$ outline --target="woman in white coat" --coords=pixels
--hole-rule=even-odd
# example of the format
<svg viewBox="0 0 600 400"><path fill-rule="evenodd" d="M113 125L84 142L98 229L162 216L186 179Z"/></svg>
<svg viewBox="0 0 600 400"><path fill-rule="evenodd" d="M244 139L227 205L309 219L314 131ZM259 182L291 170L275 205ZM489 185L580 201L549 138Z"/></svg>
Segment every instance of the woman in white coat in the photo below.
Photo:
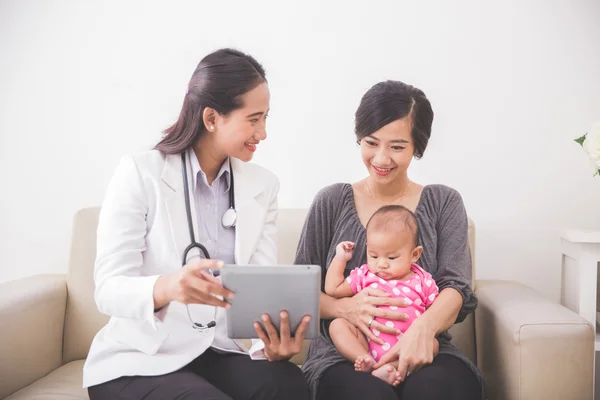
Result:
<svg viewBox="0 0 600 400"><path fill-rule="evenodd" d="M266 139L265 122L269 109L270 95L263 67L249 55L230 49L222 49L208 55L200 63L191 78L180 115L153 150L137 156L123 158L108 187L99 220L95 274L95 300L100 311L110 316L110 321L95 337L84 367L83 383L92 399L308 399L308 388L301 370L287 360L300 351L308 317L303 320L295 334L291 335L287 315L282 314L281 337L268 319L256 328L261 340L235 341L227 337L223 311L234 294L224 289L216 275L222 264L276 264L276 228L278 180L271 172L249 162L260 141ZM188 247L194 241L204 246Z"/></svg>

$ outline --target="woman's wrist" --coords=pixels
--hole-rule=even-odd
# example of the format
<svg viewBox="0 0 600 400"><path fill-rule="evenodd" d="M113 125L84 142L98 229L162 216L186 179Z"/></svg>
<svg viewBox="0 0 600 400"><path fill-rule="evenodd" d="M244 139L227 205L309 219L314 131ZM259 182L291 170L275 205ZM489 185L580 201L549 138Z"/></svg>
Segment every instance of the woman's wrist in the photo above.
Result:
<svg viewBox="0 0 600 400"><path fill-rule="evenodd" d="M411 326L416 328L421 332L419 333L423 335L427 338L434 339L437 333L436 324L429 318L424 314L415 320Z"/></svg>
<svg viewBox="0 0 600 400"><path fill-rule="evenodd" d="M344 298L335 299L335 314L336 318L343 318L349 321L351 320L350 315L353 310L351 306L352 301L352 297L342 297Z"/></svg>
<svg viewBox="0 0 600 400"><path fill-rule="evenodd" d="M171 302L171 299L169 293L169 283L170 275L162 275L158 277L155 283L153 291L154 309L157 310L165 306Z"/></svg>

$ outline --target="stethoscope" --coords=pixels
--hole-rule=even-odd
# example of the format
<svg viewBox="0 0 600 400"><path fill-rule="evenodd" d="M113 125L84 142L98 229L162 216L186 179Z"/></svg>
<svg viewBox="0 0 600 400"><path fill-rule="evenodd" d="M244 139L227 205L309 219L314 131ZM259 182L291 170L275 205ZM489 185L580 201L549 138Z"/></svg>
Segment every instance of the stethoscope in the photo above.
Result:
<svg viewBox="0 0 600 400"><path fill-rule="evenodd" d="M182 267L186 265L189 252L193 249L197 249L202 252L205 259L210 259L209 253L205 246L196 241L193 225L191 212L189 190L189 184L187 176L187 164L185 156L186 152L181 153L182 165L182 175L184 187L185 204L190 238L190 244L185 248L182 259ZM230 178L229 199L230 206L223 215L221 220L222 224L225 228L231 228L236 225L237 215L235 208L234 181L233 171L231 165L231 160L229 159ZM193 321L190 314L188 304L186 307L188 317L194 329L201 330L212 328L216 326L216 321L211 321L205 326L199 323ZM219 271L208 270L214 277L219 276Z"/></svg>

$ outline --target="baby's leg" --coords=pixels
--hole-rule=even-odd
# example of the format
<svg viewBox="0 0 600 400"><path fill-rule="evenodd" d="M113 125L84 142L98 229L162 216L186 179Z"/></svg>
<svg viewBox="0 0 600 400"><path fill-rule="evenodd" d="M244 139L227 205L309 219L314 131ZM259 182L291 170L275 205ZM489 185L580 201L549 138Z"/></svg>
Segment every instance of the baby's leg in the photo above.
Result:
<svg viewBox="0 0 600 400"><path fill-rule="evenodd" d="M355 361L355 367L357 370L370 372L376 361L369 355L368 346L368 342L364 336L356 327L346 320L342 318L336 318L330 325L329 332L333 342L341 355L351 361Z"/></svg>
<svg viewBox="0 0 600 400"><path fill-rule="evenodd" d="M388 383L394 386L398 385L400 383L399 381L397 372L398 368L398 358L397 353L395 358L391 361L372 371L372 375L373 375ZM383 340L384 344L379 349L382 356L390 351L396 351L392 349L396 344L398 340L396 336L383 333L380 333L378 337Z"/></svg>

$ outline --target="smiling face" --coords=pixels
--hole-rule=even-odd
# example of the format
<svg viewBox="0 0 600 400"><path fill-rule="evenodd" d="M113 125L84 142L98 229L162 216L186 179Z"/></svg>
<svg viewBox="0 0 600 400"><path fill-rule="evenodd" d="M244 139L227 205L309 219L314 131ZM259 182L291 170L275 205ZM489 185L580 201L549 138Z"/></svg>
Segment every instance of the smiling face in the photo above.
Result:
<svg viewBox="0 0 600 400"><path fill-rule="evenodd" d="M401 119L396 120L384 126L377 131L360 139L361 155L363 162L367 168L371 177L375 182L383 184L392 182L399 177L404 176L412 160L414 152L414 145L411 136L411 124L410 115Z"/></svg>
<svg viewBox="0 0 600 400"><path fill-rule="evenodd" d="M267 136L266 131L266 120L270 106L270 93L267 83L261 83L253 89L241 96L242 107L235 110L226 115L221 115L217 113L214 118L214 125L209 123L209 132L213 128L214 133L215 147L220 150L223 154L237 158L243 161L250 161L254 154L260 141L265 140Z"/></svg>

